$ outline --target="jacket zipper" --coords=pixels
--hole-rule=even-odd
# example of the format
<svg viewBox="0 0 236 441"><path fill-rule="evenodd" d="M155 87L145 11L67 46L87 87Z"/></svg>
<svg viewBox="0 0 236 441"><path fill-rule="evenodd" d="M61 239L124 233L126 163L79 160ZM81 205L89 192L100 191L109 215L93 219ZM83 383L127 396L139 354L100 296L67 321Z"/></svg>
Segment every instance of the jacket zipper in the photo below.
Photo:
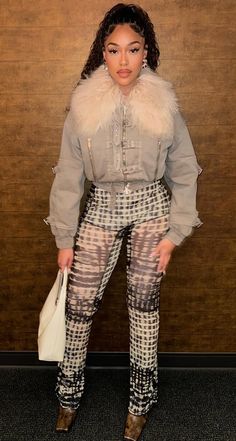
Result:
<svg viewBox="0 0 236 441"><path fill-rule="evenodd" d="M127 107L123 106L123 110L122 129L122 138L121 142L122 154L122 164L125 169L126 167L126 156L125 152L126 134L126 108ZM123 175L125 187L125 192L127 195L130 191L129 187L129 183L127 183L127 176L123 171Z"/></svg>
<svg viewBox="0 0 236 441"><path fill-rule="evenodd" d="M93 157L92 150L91 138L88 138L87 141L87 145L89 153L89 155L92 171L93 176L93 180L96 181L96 178L95 169Z"/></svg>
<svg viewBox="0 0 236 441"><path fill-rule="evenodd" d="M158 138L157 142L158 146L157 148L158 148L157 160L156 163L155 178L156 180L157 178L158 168L160 156L161 148L161 142Z"/></svg>

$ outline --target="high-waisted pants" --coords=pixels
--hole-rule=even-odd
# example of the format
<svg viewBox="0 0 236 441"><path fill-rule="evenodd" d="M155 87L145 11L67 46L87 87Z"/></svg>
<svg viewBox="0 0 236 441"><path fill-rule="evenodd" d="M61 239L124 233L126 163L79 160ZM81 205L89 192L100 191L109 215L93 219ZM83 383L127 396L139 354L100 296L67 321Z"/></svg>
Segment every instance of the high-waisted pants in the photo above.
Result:
<svg viewBox="0 0 236 441"><path fill-rule="evenodd" d="M119 255L123 238L127 235L127 298L130 332L130 380L129 411L135 415L145 414L157 402L158 370L157 358L158 352L159 308L159 295L162 273L157 273L158 257L150 255L168 230L169 206L169 197L165 188L159 180L129 194L121 193L115 193L115 201L111 201L112 194L106 190L96 187L92 184L87 200L84 213L79 224L76 240L74 259L69 278L66 308L66 348L63 362L59 363L56 393L61 405L65 407L78 408L84 388L84 372L88 341L93 317L102 300L103 293Z"/></svg>

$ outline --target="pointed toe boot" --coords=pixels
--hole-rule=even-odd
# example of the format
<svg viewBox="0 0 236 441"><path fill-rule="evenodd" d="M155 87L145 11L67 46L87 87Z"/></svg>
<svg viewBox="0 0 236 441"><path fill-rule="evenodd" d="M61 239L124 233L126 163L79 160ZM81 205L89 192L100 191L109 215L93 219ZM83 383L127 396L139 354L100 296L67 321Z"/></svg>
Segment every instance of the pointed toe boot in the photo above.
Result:
<svg viewBox="0 0 236 441"><path fill-rule="evenodd" d="M77 411L75 410L77 409L68 408L64 408L61 406L60 405L59 410L58 417L56 425L56 431L59 432L68 432L73 424L75 420Z"/></svg>
<svg viewBox="0 0 236 441"><path fill-rule="evenodd" d="M124 441L137 441L139 438L142 432L147 420L147 415L136 416L130 413L128 413L126 422L125 426L124 437Z"/></svg>

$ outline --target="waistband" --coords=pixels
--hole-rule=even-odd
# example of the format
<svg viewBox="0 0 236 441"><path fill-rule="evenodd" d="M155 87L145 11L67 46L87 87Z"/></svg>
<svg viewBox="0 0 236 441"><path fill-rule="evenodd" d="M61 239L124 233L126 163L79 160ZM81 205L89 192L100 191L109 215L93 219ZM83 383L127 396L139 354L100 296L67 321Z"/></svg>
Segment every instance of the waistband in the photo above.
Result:
<svg viewBox="0 0 236 441"><path fill-rule="evenodd" d="M109 209L112 210L114 209L117 197L124 197L127 199L135 195L138 195L139 191L145 191L147 192L152 190L161 184L161 180L156 180L151 182L145 181L137 181L127 183L123 182L100 183L94 182L91 184L94 189L98 188L101 192L102 191L110 193Z"/></svg>
<svg viewBox="0 0 236 441"><path fill-rule="evenodd" d="M161 180L158 180L154 181L143 181L123 182L93 182L93 185L98 188L102 189L111 193L122 193L129 194L137 190L142 189L151 185L154 184L161 182Z"/></svg>

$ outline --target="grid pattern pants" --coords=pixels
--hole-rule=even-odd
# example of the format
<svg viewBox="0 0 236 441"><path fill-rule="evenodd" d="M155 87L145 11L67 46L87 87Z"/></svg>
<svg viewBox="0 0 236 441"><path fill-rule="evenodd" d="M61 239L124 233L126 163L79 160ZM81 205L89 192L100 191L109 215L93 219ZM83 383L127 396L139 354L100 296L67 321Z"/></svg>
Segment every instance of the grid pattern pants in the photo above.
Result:
<svg viewBox="0 0 236 441"><path fill-rule="evenodd" d="M162 273L157 273L158 258L150 255L168 229L169 197L164 187L159 180L141 189L133 191L128 195L121 193L117 193L114 208L110 208L111 194L105 190L92 186L77 233L74 260L69 278L66 309L66 348L63 362L59 364L56 391L59 401L63 407L78 408L84 388L84 372L88 341L93 317L101 302L104 290L118 258L123 238L127 235L127 300L130 329L130 390L129 411L135 415L145 414L157 400L157 390L158 380L157 363L159 320L159 295Z"/></svg>

